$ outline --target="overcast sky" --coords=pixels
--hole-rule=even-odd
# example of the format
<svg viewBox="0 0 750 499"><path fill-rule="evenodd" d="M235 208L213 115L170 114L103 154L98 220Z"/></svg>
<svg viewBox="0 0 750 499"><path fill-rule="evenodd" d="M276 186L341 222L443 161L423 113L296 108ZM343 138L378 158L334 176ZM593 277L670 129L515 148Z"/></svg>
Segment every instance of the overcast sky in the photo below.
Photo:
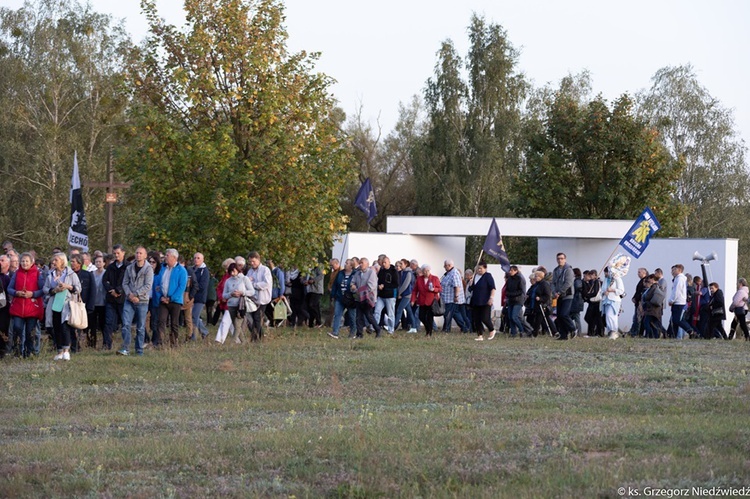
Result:
<svg viewBox="0 0 750 499"><path fill-rule="evenodd" d="M465 55L468 45L466 29L474 12L504 27L511 43L520 50L519 69L538 87L550 82L556 84L567 74L590 70L594 93L601 93L611 101L624 92L632 94L649 87L651 77L662 67L692 63L702 85L727 108L734 110L736 128L746 144L750 144L750 93L745 89L750 77L750 30L746 26L750 18L750 0L632 0L628 1L558 0L381 0L377 3L348 0L286 0L286 12L290 51L322 52L317 69L338 80L332 91L350 116L361 104L365 119L380 121L384 132L390 131L396 121L399 102L408 102L413 95L422 93L426 81L432 74L441 41L450 38L461 55ZM146 35L146 25L137 0L91 0L94 9L125 19L127 28L137 42ZM171 23L182 24L182 0L156 0L161 15ZM0 0L0 5L16 9L22 0Z"/></svg>

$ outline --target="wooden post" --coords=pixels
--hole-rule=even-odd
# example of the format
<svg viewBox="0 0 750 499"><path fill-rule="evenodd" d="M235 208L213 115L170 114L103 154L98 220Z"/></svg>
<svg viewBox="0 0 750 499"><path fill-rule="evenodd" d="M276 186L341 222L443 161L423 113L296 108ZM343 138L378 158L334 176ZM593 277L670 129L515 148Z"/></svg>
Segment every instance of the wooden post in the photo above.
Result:
<svg viewBox="0 0 750 499"><path fill-rule="evenodd" d="M105 201L106 205L105 218L105 233L107 249L108 253L112 253L113 249L113 240L114 220L113 207L117 200L117 194L114 189L123 188L128 188L132 184L129 182L114 182L113 156L112 151L110 151L107 167L107 182L85 182L83 186L94 188L105 188Z"/></svg>

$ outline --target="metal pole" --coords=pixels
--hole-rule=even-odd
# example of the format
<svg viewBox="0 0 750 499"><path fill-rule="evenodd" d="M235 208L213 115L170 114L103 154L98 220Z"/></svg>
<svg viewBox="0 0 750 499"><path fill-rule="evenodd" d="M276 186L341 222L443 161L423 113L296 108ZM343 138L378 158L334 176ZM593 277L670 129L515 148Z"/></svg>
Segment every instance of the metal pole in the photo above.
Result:
<svg viewBox="0 0 750 499"><path fill-rule="evenodd" d="M108 250L107 251L111 254L113 250L113 203L107 201L106 220L106 242ZM109 159L107 165L108 181L111 186L114 182L114 174L112 166L113 157L110 149ZM108 193L112 192L112 187L106 187L106 192Z"/></svg>

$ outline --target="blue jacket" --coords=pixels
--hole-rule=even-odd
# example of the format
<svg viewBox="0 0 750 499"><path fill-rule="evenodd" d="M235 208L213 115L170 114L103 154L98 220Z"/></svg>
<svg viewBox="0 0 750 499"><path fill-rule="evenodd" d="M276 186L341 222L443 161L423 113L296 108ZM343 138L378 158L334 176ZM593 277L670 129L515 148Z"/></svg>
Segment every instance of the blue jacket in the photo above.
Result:
<svg viewBox="0 0 750 499"><path fill-rule="evenodd" d="M171 271L168 287L168 299L173 303L184 304L184 293L186 289L187 281L187 271L184 266L177 263ZM166 269L166 266L161 272L162 277Z"/></svg>
<svg viewBox="0 0 750 499"><path fill-rule="evenodd" d="M153 280L151 302L151 308L158 308L162 297L161 286L163 267L161 267L159 273L154 275Z"/></svg>

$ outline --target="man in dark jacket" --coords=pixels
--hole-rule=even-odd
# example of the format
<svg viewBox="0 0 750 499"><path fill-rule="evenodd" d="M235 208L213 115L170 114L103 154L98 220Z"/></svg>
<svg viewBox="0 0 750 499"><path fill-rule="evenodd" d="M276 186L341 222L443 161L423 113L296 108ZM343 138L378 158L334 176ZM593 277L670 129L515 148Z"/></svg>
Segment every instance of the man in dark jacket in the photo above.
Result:
<svg viewBox="0 0 750 499"><path fill-rule="evenodd" d="M632 302L634 303L634 312L632 324L630 332L630 336L633 337L639 336L643 329L642 319L643 313L641 306L641 299L645 289L645 281L649 274L646 268L639 268L638 273L639 281L636 286L635 292L632 298Z"/></svg>
<svg viewBox="0 0 750 499"><path fill-rule="evenodd" d="M125 300L125 296L122 285L127 265L125 262L125 252L123 246L118 244L113 247L113 251L114 261L108 266L102 279L103 286L106 294L105 307L105 328L103 332L103 348L107 350L112 350L112 336L114 331L117 330L122 321L122 314Z"/></svg>
<svg viewBox="0 0 750 499"><path fill-rule="evenodd" d="M79 335L79 330L75 330L71 337L71 352L79 352L81 347L80 339L84 337L88 337L90 327L92 323L92 317L94 309L95 295L96 290L93 277L89 271L83 269L83 257L79 254L75 254L70 256L70 264L71 268L79 278L81 285L81 291L80 296L81 300L86 306L89 327L82 331L84 334Z"/></svg>
<svg viewBox="0 0 750 499"><path fill-rule="evenodd" d="M187 283L184 295L183 304L181 309L180 326L184 325L187 329L187 341L191 341L193 334L193 313L195 295L198 289L195 283L194 267L188 265L187 260L181 255L179 259L179 264L184 267L187 273Z"/></svg>
<svg viewBox="0 0 750 499"><path fill-rule="evenodd" d="M526 281L522 274L519 273L518 268L516 265L510 267L507 278L505 291L507 302L510 325L511 337L515 337L524 332L524 328L522 320L522 316L523 304L525 299L526 289Z"/></svg>
<svg viewBox="0 0 750 499"><path fill-rule="evenodd" d="M192 268L194 278L192 282L193 305L192 312L192 323L193 327L190 338L192 340L196 340L195 329L199 331L202 339L207 337L208 331L201 318L201 313L206 304L208 297L210 272L204 261L204 255L201 253L195 253L193 260L194 264Z"/></svg>
<svg viewBox="0 0 750 499"><path fill-rule="evenodd" d="M719 287L718 283L712 282L709 286L710 295L711 295L709 303L710 315L708 331L705 337L707 339L711 339L714 337L726 339L729 339L724 329L723 322L726 318L725 301L723 292Z"/></svg>
<svg viewBox="0 0 750 499"><path fill-rule="evenodd" d="M378 283L377 288L377 300L374 312L374 316L376 320L380 318L381 311L385 310L385 329L389 334L393 334L395 327L395 309L397 292L399 285L399 277L396 268L392 266L389 258L385 255L382 260L382 265L377 274Z"/></svg>
<svg viewBox="0 0 750 499"><path fill-rule="evenodd" d="M571 317L571 312L574 295L574 291L573 287L575 278L572 267L567 262L565 253L558 253L556 256L558 266L553 270L552 289L553 296L557 301L557 328L560 334L559 339L566 340L570 337L576 335L575 324Z"/></svg>

